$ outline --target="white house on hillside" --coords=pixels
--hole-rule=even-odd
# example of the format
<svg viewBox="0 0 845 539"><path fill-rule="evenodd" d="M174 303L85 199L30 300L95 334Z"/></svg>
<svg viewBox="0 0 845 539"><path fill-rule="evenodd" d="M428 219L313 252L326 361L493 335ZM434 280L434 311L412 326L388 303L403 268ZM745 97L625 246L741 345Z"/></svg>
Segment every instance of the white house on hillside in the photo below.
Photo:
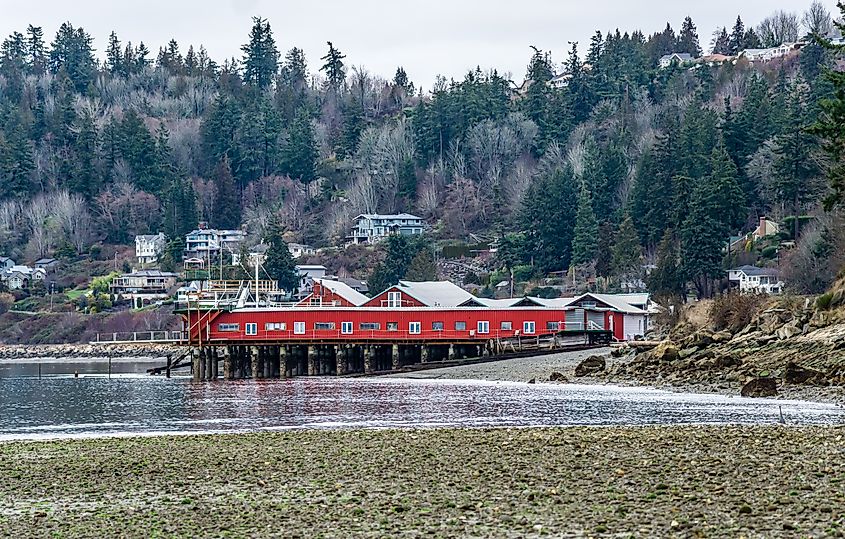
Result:
<svg viewBox="0 0 845 539"><path fill-rule="evenodd" d="M391 235L418 235L423 233L424 227L424 221L419 217L407 213L386 215L380 214L361 214L355 218L355 225L347 239L349 244L370 244L375 243Z"/></svg>
<svg viewBox="0 0 845 539"><path fill-rule="evenodd" d="M213 260L221 254L237 254L240 250L240 244L246 239L246 233L240 230L220 230L207 228L206 223L200 223L200 227L186 235L184 257L190 259Z"/></svg>
<svg viewBox="0 0 845 539"><path fill-rule="evenodd" d="M157 262L161 254L163 253L167 243L167 239L163 232L153 235L139 235L135 237L136 253L136 257L140 265L153 264Z"/></svg>
<svg viewBox="0 0 845 539"><path fill-rule="evenodd" d="M288 243L287 246L292 258L297 259L303 256L312 255L316 253L316 251L312 246L296 243Z"/></svg>
<svg viewBox="0 0 845 539"><path fill-rule="evenodd" d="M737 288L744 293L754 293L777 294L782 293L784 286L784 282L782 281L778 270L773 268L762 268L750 265L746 265L734 269L728 270L728 276L731 287Z"/></svg>
<svg viewBox="0 0 845 539"><path fill-rule="evenodd" d="M667 68L676 63L682 65L689 63L693 61L693 57L688 53L672 53L662 56L659 60L659 66L663 69Z"/></svg>

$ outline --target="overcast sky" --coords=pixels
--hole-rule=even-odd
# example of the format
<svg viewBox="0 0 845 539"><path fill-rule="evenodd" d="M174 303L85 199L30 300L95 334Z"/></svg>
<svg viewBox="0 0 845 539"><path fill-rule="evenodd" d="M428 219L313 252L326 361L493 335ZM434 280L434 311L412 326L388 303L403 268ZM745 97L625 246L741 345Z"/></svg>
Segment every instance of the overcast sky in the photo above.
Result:
<svg viewBox="0 0 845 539"><path fill-rule="evenodd" d="M296 46L305 49L311 70L316 70L330 40L347 55L347 65L364 66L368 71L390 78L398 65L404 66L411 79L428 90L437 74L461 79L468 69L479 65L484 69L495 68L521 81L531 52L529 45L552 51L555 63L564 60L569 41L579 41L582 52L594 31L642 29L647 35L663 28L668 20L677 32L684 17L690 14L697 26L702 45L706 50L715 27L730 26L739 13L747 24L755 24L776 9L804 12L811 0L712 0L691 2L683 0L414 0L143 0L137 1L45 0L0 0L0 35L5 36L16 30L23 32L29 23L42 27L49 42L62 22L68 21L93 35L98 56L102 56L109 33L114 29L122 41L143 42L154 52L172 38L177 39L184 54L189 44L204 45L215 60L242 55L239 46L245 42L254 14L269 18L280 51ZM823 0L831 12L835 12L835 0Z"/></svg>

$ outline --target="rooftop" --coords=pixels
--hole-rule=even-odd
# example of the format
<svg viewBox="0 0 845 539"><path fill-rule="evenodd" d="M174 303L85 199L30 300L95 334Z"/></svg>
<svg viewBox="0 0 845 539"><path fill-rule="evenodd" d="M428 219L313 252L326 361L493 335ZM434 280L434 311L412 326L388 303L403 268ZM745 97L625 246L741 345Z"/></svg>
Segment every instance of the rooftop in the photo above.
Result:
<svg viewBox="0 0 845 539"><path fill-rule="evenodd" d="M369 298L353 289L345 283L338 281L327 279L315 279L315 282L339 296L345 299L356 306L362 305L369 300Z"/></svg>
<svg viewBox="0 0 845 539"><path fill-rule="evenodd" d="M399 214L362 214L356 217L356 219L361 218L373 219L396 220L423 220L419 217L411 214L405 213L401 213Z"/></svg>
<svg viewBox="0 0 845 539"><path fill-rule="evenodd" d="M476 299L473 295L454 284L448 281L427 281L421 282L399 281L398 288L404 292L428 306L451 307L456 307L471 299Z"/></svg>

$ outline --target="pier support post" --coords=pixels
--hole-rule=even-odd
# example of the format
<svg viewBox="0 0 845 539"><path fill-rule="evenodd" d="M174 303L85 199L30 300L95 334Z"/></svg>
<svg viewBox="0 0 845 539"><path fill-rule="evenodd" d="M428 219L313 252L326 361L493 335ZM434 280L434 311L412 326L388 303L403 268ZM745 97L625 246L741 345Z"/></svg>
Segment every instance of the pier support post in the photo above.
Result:
<svg viewBox="0 0 845 539"><path fill-rule="evenodd" d="M199 368L199 380L206 380L206 350L203 346L199 350L198 358Z"/></svg>
<svg viewBox="0 0 845 539"><path fill-rule="evenodd" d="M421 345L420 352L420 361L424 364L429 362L430 354L430 347L426 345Z"/></svg>
<svg viewBox="0 0 845 539"><path fill-rule="evenodd" d="M317 372L318 352L316 345L308 345L307 348L307 376L315 376Z"/></svg>
<svg viewBox="0 0 845 539"><path fill-rule="evenodd" d="M289 346L280 346L279 351L280 359L279 357L280 365L280 378L287 378L292 377L292 369L288 368Z"/></svg>
<svg viewBox="0 0 845 539"><path fill-rule="evenodd" d="M211 380L217 380L219 376L219 359L220 361L219 353L219 349L216 347L213 348L212 363L212 369Z"/></svg>
<svg viewBox="0 0 845 539"><path fill-rule="evenodd" d="M201 380L201 368L200 363L201 363L199 355L196 350L191 350L192 376L194 382L197 382Z"/></svg>
<svg viewBox="0 0 845 539"><path fill-rule="evenodd" d="M271 347L267 346L268 347L264 347L264 352L263 365L264 369L263 376L266 380L273 377L273 361L274 363L273 351Z"/></svg>
<svg viewBox="0 0 845 539"><path fill-rule="evenodd" d="M346 366L349 350L346 345L335 345L334 348L335 352L336 374L339 376L346 374Z"/></svg>
<svg viewBox="0 0 845 539"><path fill-rule="evenodd" d="M232 365L232 347L228 346L224 348L223 365L223 376L225 380L230 380L233 378Z"/></svg>
<svg viewBox="0 0 845 539"><path fill-rule="evenodd" d="M369 345L363 346L364 370L365 374L371 374L373 371L373 367L372 363L373 357L373 347Z"/></svg>
<svg viewBox="0 0 845 539"><path fill-rule="evenodd" d="M392 347L392 370L398 370L400 365L400 348L398 344L394 344Z"/></svg>
<svg viewBox="0 0 845 539"><path fill-rule="evenodd" d="M259 372L258 368L259 356L259 349L256 345L249 348L250 352L250 376L254 379L258 377L257 373Z"/></svg>
<svg viewBox="0 0 845 539"><path fill-rule="evenodd" d="M456 359L456 347L454 344L450 344L448 348L448 352L447 355L448 360L452 360Z"/></svg>

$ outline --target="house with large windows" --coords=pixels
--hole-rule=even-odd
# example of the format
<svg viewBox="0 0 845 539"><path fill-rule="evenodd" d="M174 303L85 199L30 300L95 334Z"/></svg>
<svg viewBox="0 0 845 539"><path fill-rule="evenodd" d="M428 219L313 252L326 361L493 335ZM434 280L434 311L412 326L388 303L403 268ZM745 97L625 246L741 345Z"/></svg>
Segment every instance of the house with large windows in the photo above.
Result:
<svg viewBox="0 0 845 539"><path fill-rule="evenodd" d="M425 223L422 218L406 213L400 214L361 214L355 218L355 223L351 232L347 239L347 244L372 244L382 240L391 235L406 235L410 236L423 234Z"/></svg>

